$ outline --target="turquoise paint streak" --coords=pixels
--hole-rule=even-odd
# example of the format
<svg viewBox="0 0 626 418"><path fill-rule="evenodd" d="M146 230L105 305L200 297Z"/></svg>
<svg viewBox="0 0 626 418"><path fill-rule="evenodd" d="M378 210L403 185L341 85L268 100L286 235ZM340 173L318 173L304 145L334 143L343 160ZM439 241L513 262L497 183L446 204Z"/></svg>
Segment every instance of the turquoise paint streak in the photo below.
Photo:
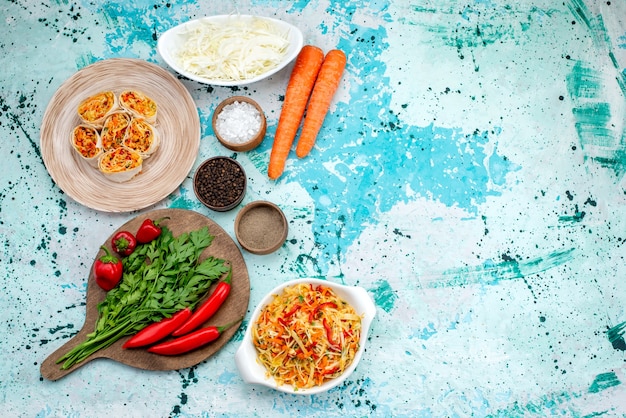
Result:
<svg viewBox="0 0 626 418"><path fill-rule="evenodd" d="M375 304L387 312L391 312L398 297L388 282L384 280L379 280L376 284L375 288L370 289L370 292L373 296Z"/></svg>
<svg viewBox="0 0 626 418"><path fill-rule="evenodd" d="M582 0L572 0L568 5L571 12L577 19L580 22L585 25L599 50L605 52L610 62L616 71L616 79L623 94L626 96L626 77L620 68L619 63L616 58L611 41L602 16L600 15L591 15L590 11L586 6ZM621 48L621 43L617 45Z"/></svg>
<svg viewBox="0 0 626 418"><path fill-rule="evenodd" d="M292 11L301 11L305 9L311 2L311 0L298 0L292 2ZM285 2L279 1L278 0L277 4L284 3Z"/></svg>
<svg viewBox="0 0 626 418"><path fill-rule="evenodd" d="M112 32L110 32L106 35L107 45L109 46L111 54L118 57L127 55L127 50L128 46L135 46L139 43L143 43L150 46L156 46L156 39L154 39L155 29L158 13L155 13L154 3L140 1L131 3L111 3L107 2L102 4L102 12L111 27L116 29ZM137 22L142 22L142 20L137 18L138 15L143 17L143 24L137 25ZM156 52L154 48L152 48L151 58L155 56Z"/></svg>
<svg viewBox="0 0 626 418"><path fill-rule="evenodd" d="M521 167L510 162L507 157L499 155L497 152L497 144L494 152L491 156L488 161L489 175L491 180L494 185L499 186L506 186L506 176L509 172L514 171L521 169Z"/></svg>
<svg viewBox="0 0 626 418"><path fill-rule="evenodd" d="M416 337L422 340L427 340L438 333L437 329L435 327L434 323L430 322L429 322L425 328L422 328Z"/></svg>
<svg viewBox="0 0 626 418"><path fill-rule="evenodd" d="M546 256L535 258L522 263L515 260L507 261L496 263L492 261L488 261L479 266L458 268L445 271L440 279L429 282L428 287L434 288L455 287L475 284L496 285L505 280L519 279L548 270L572 260L575 251L573 248L563 251L558 251L551 253Z"/></svg>
<svg viewBox="0 0 626 418"><path fill-rule="evenodd" d="M232 372L228 371L224 371L218 378L218 383L220 384L227 385L231 384L241 376L237 373Z"/></svg>
<svg viewBox="0 0 626 418"><path fill-rule="evenodd" d="M547 394L537 399L524 403L516 402L509 408L505 410L501 410L496 413L488 415L487 417L504 417L508 418L515 417L526 417L530 414L537 416L578 416L571 411L567 405L574 399L581 395L563 392Z"/></svg>
<svg viewBox="0 0 626 418"><path fill-rule="evenodd" d="M576 210L574 214L575 215L567 215L559 216L558 220L562 223L577 223L582 222L584 218L586 213L583 211Z"/></svg>
<svg viewBox="0 0 626 418"><path fill-rule="evenodd" d="M626 139L623 132L615 132L611 120L611 105L603 100L606 87L599 72L588 64L577 60L566 80L568 92L576 105L572 110L575 121L575 125L581 146L585 150L591 147L603 149L602 155L594 155L593 159L602 166L611 169L619 176L626 171Z"/></svg>
<svg viewBox="0 0 626 418"><path fill-rule="evenodd" d="M618 378L615 372L608 372L597 375L589 389L589 393L596 393L621 384L621 382Z"/></svg>
<svg viewBox="0 0 626 418"><path fill-rule="evenodd" d="M610 120L611 114L611 108L604 98L606 87L600 73L592 68L592 65L581 61L576 63L567 79L568 89L570 96L576 104L573 111L576 122L576 127L583 151L588 146L600 147L603 155L597 155L597 150L594 150L593 160L597 162L603 167L610 169L620 178L626 171L626 132L614 132L614 127ZM566 4L574 18L584 26L599 52L599 62L605 61L612 65L615 71L615 77L622 94L622 98L626 98L626 75L617 62L602 16L592 14L583 1L579 0L571 0Z"/></svg>
<svg viewBox="0 0 626 418"><path fill-rule="evenodd" d="M180 23L180 16L185 20L191 19L187 5L179 4L157 5L153 2L143 0L135 2L119 3L89 3L84 5L85 9L91 7L91 14L94 19L99 19L107 26L108 30L105 36L107 50L103 52L104 57L89 57L90 61L113 58L126 57L138 58L136 50L137 45L145 44L148 56L147 61L155 61L157 55L156 46L158 36L172 27ZM137 16L143 16L139 20Z"/></svg>
<svg viewBox="0 0 626 418"><path fill-rule="evenodd" d="M624 350L626 349L626 343L624 339L624 335L626 331L626 321L612 327L607 330L607 337L612 344L614 348Z"/></svg>
<svg viewBox="0 0 626 418"><path fill-rule="evenodd" d="M599 72L591 68L582 61L576 61L572 69L566 78L569 96L579 99L586 98L597 98L601 97L603 86L601 76Z"/></svg>
<svg viewBox="0 0 626 418"><path fill-rule="evenodd" d="M511 19L511 5L502 6L489 2L476 1L472 4L464 6L458 11L454 2L448 2L427 7L421 6L410 6L417 16L402 16L397 19L406 24L424 26L428 31L439 35L441 40L448 46L460 50L466 48L486 47L508 40L516 39L523 35L534 24L541 24L558 11L554 9L542 9L532 6L528 12L517 11L521 19ZM422 20L420 14L448 16L451 22L442 24L436 23L428 16ZM490 19L485 18L485 10L489 10ZM526 16L521 15L526 12Z"/></svg>
<svg viewBox="0 0 626 418"><path fill-rule="evenodd" d="M611 42L606 29L602 15L592 15L590 11L582 0L572 0L567 3L567 6L576 20L587 28L597 47L601 50L606 51L607 56L612 53L612 49Z"/></svg>
<svg viewBox="0 0 626 418"><path fill-rule="evenodd" d="M170 201L168 207L173 208L181 209L196 210L202 207L202 205L198 203L198 201L194 199L193 200L188 197L194 193L191 191L186 190L188 189L181 188L180 195L176 196L174 195L170 196Z"/></svg>
<svg viewBox="0 0 626 418"><path fill-rule="evenodd" d="M611 110L609 103L598 102L580 106L572 110L576 121L575 125L583 146L595 145L606 147L611 147L615 146L616 140L615 136L610 126Z"/></svg>
<svg viewBox="0 0 626 418"><path fill-rule="evenodd" d="M77 68L82 68L91 64L97 61L96 57L95 57L91 54L87 54L83 56L79 56L77 60L76 59Z"/></svg>

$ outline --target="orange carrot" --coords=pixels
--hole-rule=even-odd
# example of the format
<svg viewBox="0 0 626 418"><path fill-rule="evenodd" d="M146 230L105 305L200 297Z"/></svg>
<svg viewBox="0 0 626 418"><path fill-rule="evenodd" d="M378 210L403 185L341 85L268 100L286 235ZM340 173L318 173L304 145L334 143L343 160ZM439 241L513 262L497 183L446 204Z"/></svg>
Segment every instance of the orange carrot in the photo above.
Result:
<svg viewBox="0 0 626 418"><path fill-rule="evenodd" d="M319 71L307 108L303 125L296 149L296 154L300 159L309 154L315 142L329 108L334 95L339 85L346 63L346 57L343 51L335 49L328 52Z"/></svg>
<svg viewBox="0 0 626 418"><path fill-rule="evenodd" d="M272 179L277 179L283 172L287 158L303 116L310 95L324 58L324 52L319 48L312 45L304 45L297 58L286 89L285 97L275 135L268 167L268 176Z"/></svg>

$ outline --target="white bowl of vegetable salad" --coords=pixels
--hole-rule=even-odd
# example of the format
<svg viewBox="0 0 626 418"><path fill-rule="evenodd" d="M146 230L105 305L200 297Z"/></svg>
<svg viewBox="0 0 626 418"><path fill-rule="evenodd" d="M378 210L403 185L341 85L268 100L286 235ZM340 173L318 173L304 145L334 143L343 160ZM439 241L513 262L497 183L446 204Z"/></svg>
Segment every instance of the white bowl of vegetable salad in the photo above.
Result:
<svg viewBox="0 0 626 418"><path fill-rule="evenodd" d="M343 285L320 279L299 279L286 282L276 287L262 299L253 312L242 342L235 355L235 362L242 378L246 383L263 385L282 392L307 395L324 392L344 382L356 368L364 352L368 335L376 310L373 300L364 288Z"/></svg>
<svg viewBox="0 0 626 418"><path fill-rule="evenodd" d="M301 30L286 22L272 18L248 15L233 14L209 16L189 21L168 30L159 37L157 49L164 61L175 71L192 80L207 84L223 86L235 86L249 84L266 78L281 70L297 56L303 45L303 36Z"/></svg>

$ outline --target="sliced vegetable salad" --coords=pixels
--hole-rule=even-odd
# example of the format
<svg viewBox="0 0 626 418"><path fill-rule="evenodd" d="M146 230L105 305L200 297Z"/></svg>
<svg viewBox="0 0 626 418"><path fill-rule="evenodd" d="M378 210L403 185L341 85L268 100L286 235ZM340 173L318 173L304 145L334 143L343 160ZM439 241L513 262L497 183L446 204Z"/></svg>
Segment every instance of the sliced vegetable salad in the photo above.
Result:
<svg viewBox="0 0 626 418"><path fill-rule="evenodd" d="M361 319L352 306L342 299L328 286L301 283L285 288L281 294L275 295L272 301L264 307L252 328L253 343L258 353L258 358L267 370L268 376L272 376L279 385L291 385L296 389L309 388L323 384L327 380L340 376L351 364L359 348L361 328Z"/></svg>

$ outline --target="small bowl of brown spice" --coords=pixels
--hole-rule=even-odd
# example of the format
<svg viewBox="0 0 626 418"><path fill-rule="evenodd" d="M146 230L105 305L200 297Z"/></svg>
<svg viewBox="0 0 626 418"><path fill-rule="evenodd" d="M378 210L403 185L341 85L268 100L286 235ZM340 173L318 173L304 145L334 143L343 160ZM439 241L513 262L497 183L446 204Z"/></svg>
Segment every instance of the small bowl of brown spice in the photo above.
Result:
<svg viewBox="0 0 626 418"><path fill-rule="evenodd" d="M241 203L245 195L247 184L246 174L241 164L232 158L221 156L206 159L197 169L194 176L194 191L198 199L207 207L215 211L223 212L231 210Z"/></svg>
<svg viewBox="0 0 626 418"><path fill-rule="evenodd" d="M288 226L286 218L281 209L276 205L267 201L255 201L246 205L236 216L234 229L236 237L239 243L244 249L253 254L262 255L272 253L282 246L286 239L288 231Z"/></svg>

